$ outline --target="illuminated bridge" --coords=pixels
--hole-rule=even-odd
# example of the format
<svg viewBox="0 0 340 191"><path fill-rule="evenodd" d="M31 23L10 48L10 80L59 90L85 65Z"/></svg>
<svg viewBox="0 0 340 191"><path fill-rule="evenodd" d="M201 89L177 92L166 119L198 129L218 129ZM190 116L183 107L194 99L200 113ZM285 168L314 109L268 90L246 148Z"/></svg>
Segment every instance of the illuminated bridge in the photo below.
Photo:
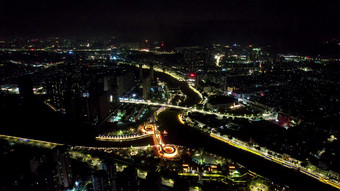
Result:
<svg viewBox="0 0 340 191"><path fill-rule="evenodd" d="M109 136L101 135L96 137L96 140L103 141L122 142L127 141L131 141L139 139L147 138L148 137L152 137L154 144L154 148L157 155L164 158L171 159L176 158L178 155L178 147L174 145L170 144L165 144L162 138L162 134L158 129L156 124L154 123L145 123L141 125L140 124L139 131L143 134L139 135L129 135L113 136ZM100 150L100 148L98 147L88 147L76 146L72 148L76 148L78 149L82 148L88 150ZM109 152L112 148L101 147L101 149L105 151L105 152Z"/></svg>
<svg viewBox="0 0 340 191"><path fill-rule="evenodd" d="M96 137L96 140L101 141L106 141L119 142L130 141L146 138L152 136L151 134L145 134L141 135L129 135L115 136L111 136L101 135Z"/></svg>
<svg viewBox="0 0 340 191"><path fill-rule="evenodd" d="M203 113L204 114L215 115L219 117L223 117L240 118L244 118L250 120L256 119L254 117L242 115L223 114L207 111L201 110L194 108L190 107L180 106L168 104L159 103L155 102L150 102L142 100L123 98L121 98L120 101L122 103L142 104L146 105L155 106L166 107L178 109L183 110L187 110L193 112Z"/></svg>
<svg viewBox="0 0 340 191"><path fill-rule="evenodd" d="M145 124L140 125L138 129L141 134L127 135L118 135L114 136L104 135L100 135L96 137L96 140L101 141L106 141L119 142L132 141L142 139L153 136L155 127L153 124L149 124L143 123Z"/></svg>
<svg viewBox="0 0 340 191"><path fill-rule="evenodd" d="M48 148L53 148L57 146L62 146L63 144L56 143L52 142L45 141L32 139L28 138L16 137L17 136L1 135L0 133L0 138L3 139L4 139L10 142L17 143L26 144L36 146Z"/></svg>
<svg viewBox="0 0 340 191"><path fill-rule="evenodd" d="M283 159L272 156L260 150L255 149L238 140L231 139L215 134L211 133L210 136L214 138L229 144L240 149L245 150L252 153L279 164L288 168L296 169L302 173L307 175L333 187L340 189L340 185L339 181L330 178L321 173L311 170L302 166ZM158 129L153 128L154 133L149 135L153 135L154 142L158 144L153 146L157 148L157 154L161 157L165 158L170 159L174 158L178 156L178 146L170 144L164 144L162 138ZM52 149L57 146L61 146L65 144L63 144L45 141L33 139L0 134L0 139L3 139L20 144L27 144L29 145L43 147ZM71 146L70 149L74 151L88 150L89 151L102 151L107 153L111 153L117 150L131 149L131 147L100 147L78 146ZM134 149L139 150L146 150L149 146L142 146L138 147L134 147Z"/></svg>

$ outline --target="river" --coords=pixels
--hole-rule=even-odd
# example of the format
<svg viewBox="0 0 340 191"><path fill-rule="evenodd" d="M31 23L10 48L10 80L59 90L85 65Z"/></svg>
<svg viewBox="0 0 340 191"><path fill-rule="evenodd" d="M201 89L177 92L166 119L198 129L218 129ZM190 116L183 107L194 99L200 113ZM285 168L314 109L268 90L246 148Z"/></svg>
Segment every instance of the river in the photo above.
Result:
<svg viewBox="0 0 340 191"><path fill-rule="evenodd" d="M192 148L201 149L230 159L263 176L268 178L274 182L283 185L288 185L290 189L299 190L314 190L318 191L337 190L337 189L314 179L295 170L287 168L258 156L234 147L215 139L197 129L181 124L178 120L177 116L180 111L174 109L170 109L161 113L159 116L158 124L168 132L168 135L163 138L166 143L181 145ZM183 92L188 95L187 105L192 105L200 101L199 96L192 91L189 87L182 82L178 82L179 86ZM168 76L158 74L162 79L167 81L169 80ZM174 83L175 79L171 79L171 83Z"/></svg>

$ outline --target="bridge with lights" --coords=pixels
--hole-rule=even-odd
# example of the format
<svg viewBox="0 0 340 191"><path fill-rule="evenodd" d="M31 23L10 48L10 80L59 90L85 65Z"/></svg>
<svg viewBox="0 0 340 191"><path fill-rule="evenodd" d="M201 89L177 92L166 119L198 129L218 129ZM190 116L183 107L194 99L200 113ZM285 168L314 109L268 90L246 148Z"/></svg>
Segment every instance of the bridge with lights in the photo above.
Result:
<svg viewBox="0 0 340 191"><path fill-rule="evenodd" d="M317 172L301 166L300 164L296 164L286 160L276 157L270 155L265 152L258 150L248 146L243 142L226 137L211 133L210 136L214 138L224 142L230 145L249 152L262 157L266 159L279 164L288 168L291 168L299 171L326 184L330 185L336 188L340 189L340 183L336 180L330 178L321 173ZM166 144L163 142L161 134L157 127L155 123L151 124L146 124L145 128L150 134L153 138L155 143L154 147L157 155L163 158L168 159L173 159L179 156L179 150L177 145L170 144ZM0 134L0 139L4 139L14 143L27 144L35 146L43 147L52 149L57 146L66 145L58 143L39 140L33 139ZM108 153L112 153L113 151L118 150L131 149L131 147L101 147L79 146L70 146L70 150L77 151L85 150L102 151ZM137 147L134 147L134 149L139 150L146 150L149 146L141 146ZM153 133L150 132L153 131Z"/></svg>
<svg viewBox="0 0 340 191"><path fill-rule="evenodd" d="M154 144L154 148L157 155L163 158L172 159L177 157L179 152L178 151L178 147L175 145L169 144L165 144L162 138L162 134L166 134L166 132L160 132L157 127L156 123L152 122L154 123L144 123L140 125L138 129L141 134L131 135L110 136L102 135L96 137L96 140L101 141L123 142L128 141L132 141L149 137L152 137Z"/></svg>
<svg viewBox="0 0 340 191"><path fill-rule="evenodd" d="M213 112L201 110L191 107L180 106L168 104L153 102L146 101L142 100L123 98L121 98L120 101L122 103L141 104L152 106L167 107L176 109L189 111L192 112L196 112L211 115L215 115L219 117L230 117L234 119L235 118L242 118L250 120L254 120L255 118L251 116L245 115L240 115L224 114Z"/></svg>
<svg viewBox="0 0 340 191"><path fill-rule="evenodd" d="M61 146L65 144L62 144L53 142L45 141L33 139L20 137L7 135L1 135L0 133L0 138L8 141L14 143L19 143L31 145L41 147L49 148L53 148L57 146Z"/></svg>

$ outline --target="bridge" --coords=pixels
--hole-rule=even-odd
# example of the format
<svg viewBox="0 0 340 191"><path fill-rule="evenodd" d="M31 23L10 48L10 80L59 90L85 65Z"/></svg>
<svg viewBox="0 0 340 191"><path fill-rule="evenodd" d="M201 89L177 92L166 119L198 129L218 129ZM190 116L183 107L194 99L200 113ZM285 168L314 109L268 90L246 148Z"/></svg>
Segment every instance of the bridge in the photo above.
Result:
<svg viewBox="0 0 340 191"><path fill-rule="evenodd" d="M242 118L250 120L254 120L256 118L246 115L240 115L224 114L213 112L201 110L191 107L180 106L168 104L153 102L135 99L121 98L120 97L120 102L122 103L141 104L152 106L167 107L182 110L186 110L192 112L196 112L211 115L215 115L221 118L224 117L238 118Z"/></svg>
<svg viewBox="0 0 340 191"><path fill-rule="evenodd" d="M294 169L300 172L318 180L324 183L332 186L336 188L340 189L340 185L339 181L332 179L328 177L322 173L310 170L310 169L303 167L298 163L298 164L276 157L270 155L265 152L250 147L238 140L230 139L226 137L211 133L210 136L214 138L229 144L240 149L245 150L286 167ZM159 129L153 128L154 133L148 135L152 135L154 140L158 145L153 145L153 147L157 148L157 154L161 157L169 159L172 159L178 156L179 150L177 145L169 144L164 144L160 134ZM0 139L4 139L13 142L21 144L26 144L48 148L52 149L57 146L61 146L65 144L51 142L33 139L0 134ZM127 150L132 148L130 147L102 147L80 146L70 146L71 151L80 151L84 150L93 151L102 151L106 153L111 153L118 150ZM149 146L140 146L138 147L132 147L136 150L146 150Z"/></svg>
<svg viewBox="0 0 340 191"><path fill-rule="evenodd" d="M48 148L52 148L51 149L57 146L61 146L64 144L62 144L51 142L39 140L27 138L12 136L8 135L4 135L0 134L0 138L3 139L4 139L10 142L17 143L26 144L36 146Z"/></svg>
<svg viewBox="0 0 340 191"><path fill-rule="evenodd" d="M152 136L151 134L143 134L141 135L126 135L116 136L112 136L100 135L96 137L96 140L101 141L108 141L117 142L132 141L136 140L141 139Z"/></svg>
<svg viewBox="0 0 340 191"><path fill-rule="evenodd" d="M143 123L138 128L139 133L137 134L132 134L134 135L129 134L112 136L108 135L100 135L96 137L96 140L101 141L106 141L119 142L132 141L149 137L153 136L155 128L156 128L153 124L149 124Z"/></svg>

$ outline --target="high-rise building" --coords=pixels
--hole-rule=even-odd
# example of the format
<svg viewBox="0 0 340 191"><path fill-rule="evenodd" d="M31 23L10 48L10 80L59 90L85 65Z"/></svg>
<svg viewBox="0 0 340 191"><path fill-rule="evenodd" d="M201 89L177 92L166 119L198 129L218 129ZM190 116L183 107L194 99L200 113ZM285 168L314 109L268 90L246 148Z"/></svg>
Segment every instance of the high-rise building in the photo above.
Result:
<svg viewBox="0 0 340 191"><path fill-rule="evenodd" d="M73 180L72 170L71 163L68 152L67 153L66 148L55 148L54 153L54 160L56 163L56 177L59 187L63 188L67 188L71 186L72 186Z"/></svg>
<svg viewBox="0 0 340 191"><path fill-rule="evenodd" d="M83 110L84 110L84 106L81 102L80 93L77 91L70 90L66 90L63 97L64 103L64 107L66 112L66 116L70 119L76 121L77 121L81 120L83 115L84 115Z"/></svg>
<svg viewBox="0 0 340 191"><path fill-rule="evenodd" d="M135 76L133 71L126 71L128 72L124 72L119 75L117 75L116 80L116 85L118 89L118 95L119 97L123 96L123 95L131 90L135 85L135 79L134 81Z"/></svg>
<svg viewBox="0 0 340 191"><path fill-rule="evenodd" d="M154 79L154 72L153 63L150 63L150 76L152 82Z"/></svg>
<svg viewBox="0 0 340 191"><path fill-rule="evenodd" d="M139 68L140 78L140 82L142 82L143 78L143 66L142 68L143 64L139 64Z"/></svg>
<svg viewBox="0 0 340 191"><path fill-rule="evenodd" d="M64 94L65 86L64 88L65 82L59 77L54 76L49 79L46 80L46 87L47 95L49 99L49 103L53 105L58 111L62 111L64 108Z"/></svg>
<svg viewBox="0 0 340 191"><path fill-rule="evenodd" d="M144 100L148 99L150 94L151 82L150 78L145 78L145 80L144 78L142 82L143 90L143 96L142 96Z"/></svg>
<svg viewBox="0 0 340 191"><path fill-rule="evenodd" d="M27 100L32 98L34 94L33 93L33 88L32 75L30 74L26 74L20 77L19 76L18 83L19 90L21 97L25 100Z"/></svg>
<svg viewBox="0 0 340 191"><path fill-rule="evenodd" d="M103 191L112 190L110 184L109 178L107 173L103 170L98 170L94 172L93 172L91 176L93 189L95 191Z"/></svg>
<svg viewBox="0 0 340 191"><path fill-rule="evenodd" d="M110 108L110 98L112 87L112 83L109 77L105 76L106 77L95 77L91 80L89 90L89 115L90 121L94 123L95 124L101 123L109 114Z"/></svg>
<svg viewBox="0 0 340 191"><path fill-rule="evenodd" d="M29 161L31 172L31 177L36 187L42 190L50 191L54 191L56 188L56 183L54 179L55 173L55 168L54 163L53 163L47 159L49 158L45 155L37 155Z"/></svg>

